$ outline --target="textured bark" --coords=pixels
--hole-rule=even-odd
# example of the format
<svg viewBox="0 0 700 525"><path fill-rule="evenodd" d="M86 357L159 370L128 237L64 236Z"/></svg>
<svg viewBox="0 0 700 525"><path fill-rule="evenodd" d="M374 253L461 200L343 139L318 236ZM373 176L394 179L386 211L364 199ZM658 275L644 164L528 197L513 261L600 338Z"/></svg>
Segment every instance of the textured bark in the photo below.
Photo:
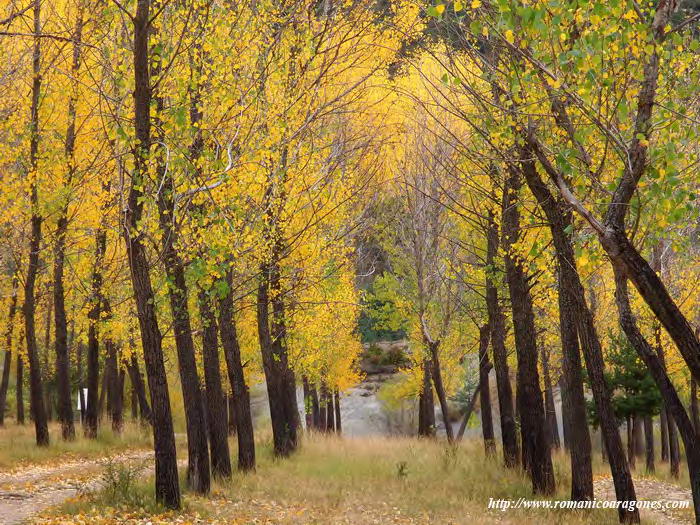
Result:
<svg viewBox="0 0 700 525"><path fill-rule="evenodd" d="M419 395L418 412L418 435L425 437L433 437L435 434L435 418L434 403L431 379L431 369L432 363L430 359L423 360L423 381L421 391Z"/></svg>
<svg viewBox="0 0 700 525"><path fill-rule="evenodd" d="M518 368L518 402L520 410L521 431L524 462L531 478L534 494L552 494L555 489L555 484L549 439L538 370L538 354L533 309L528 280L522 264L515 256L512 251L520 235L520 229L517 196L520 186L520 177L514 170L505 186L503 202L503 235L506 273L512 310Z"/></svg>
<svg viewBox="0 0 700 525"><path fill-rule="evenodd" d="M661 451L661 462L669 462L669 451L668 428L668 421L667 412L665 406L662 406L659 419L660 423Z"/></svg>
<svg viewBox="0 0 700 525"><path fill-rule="evenodd" d="M670 472L672 477L677 479L680 475L680 452L676 422L674 417L670 413L667 422L668 420L669 445Z"/></svg>
<svg viewBox="0 0 700 525"><path fill-rule="evenodd" d="M495 273L495 262L498 250L499 240L498 226L490 211L487 235L487 249L486 264L487 268L485 285L488 319L499 403L499 413L505 466L511 468L518 466L519 462L519 451L514 414L513 397L505 343L505 324L503 312L499 301L498 292L493 274Z"/></svg>
<svg viewBox="0 0 700 525"><path fill-rule="evenodd" d="M143 213L144 186L148 171L148 158L151 145L150 112L152 89L150 80L149 63L150 0L138 0L134 18L133 53L135 83L134 96L134 120L136 139L134 151L134 170L132 174L124 220L124 235L139 323L152 405L155 458L155 488L156 500L171 508L180 508L180 496L175 443L168 388L162 349L162 337L157 319L155 297L150 278L148 260L139 227Z"/></svg>
<svg viewBox="0 0 700 525"><path fill-rule="evenodd" d="M697 381L691 377L690 384L690 406L693 425L696 433L700 432L700 412L698 404L697 389Z"/></svg>
<svg viewBox="0 0 700 525"><path fill-rule="evenodd" d="M655 470L655 451L654 442L653 421L652 416L645 416L643 420L644 429L645 447L646 467L647 473L653 473Z"/></svg>
<svg viewBox="0 0 700 525"><path fill-rule="evenodd" d="M241 359L240 349L233 314L232 275L229 271L227 277L228 291L219 304L219 328L233 397L238 443L238 469L244 471L255 470L255 444L248 386L245 381L244 371Z"/></svg>
<svg viewBox="0 0 700 525"><path fill-rule="evenodd" d="M2 377L0 381L0 426L4 426L4 416L5 416L7 393L9 385L10 370L12 357L12 347L13 323L15 318L17 307L17 299L18 279L15 273L12 279L12 294L10 301L7 322L7 329L5 335L5 356Z"/></svg>
<svg viewBox="0 0 700 525"><path fill-rule="evenodd" d="M555 406L551 379L549 365L549 357L547 349L542 349L541 356L544 388L546 419L550 435L550 443L553 448L558 449L560 445L559 433Z"/></svg>
<svg viewBox="0 0 700 525"><path fill-rule="evenodd" d="M492 365L489 360L488 351L488 345L490 338L490 328L488 323L480 327L479 350L479 392L481 412L482 434L484 442L485 452L487 456L495 455L496 451L490 394L490 388L489 375Z"/></svg>
<svg viewBox="0 0 700 525"><path fill-rule="evenodd" d="M206 388L206 395L212 475L221 478L230 478L232 473L228 440L226 401L223 390L220 371L220 367L216 319L211 305L211 301L206 291L201 289L199 295L199 302L200 316L203 324L202 333L202 349L204 373Z"/></svg>
<svg viewBox="0 0 700 525"><path fill-rule="evenodd" d="M30 379L30 408L35 427L36 443L40 446L48 446L49 436L44 398L44 392L37 346L35 319L35 289L36 279L39 268L39 256L42 233L41 234L42 218L40 214L37 181L39 134L39 110L41 86L41 0L33 0L33 29L34 37L32 61L33 65L33 77L31 93L30 137L29 176L29 186L31 213L31 226L28 264L24 286L24 305L25 333Z"/></svg>

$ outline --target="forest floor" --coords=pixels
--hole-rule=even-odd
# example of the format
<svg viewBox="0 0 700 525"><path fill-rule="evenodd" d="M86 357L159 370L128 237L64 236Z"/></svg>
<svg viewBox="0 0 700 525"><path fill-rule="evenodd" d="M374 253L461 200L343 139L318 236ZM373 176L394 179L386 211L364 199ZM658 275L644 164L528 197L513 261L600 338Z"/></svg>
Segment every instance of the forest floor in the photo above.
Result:
<svg viewBox="0 0 700 525"><path fill-rule="evenodd" d="M32 509L30 522L48 525L86 524L95 525L130 523L139 525L171 523L234 524L252 523L297 524L343 524L493 523L520 524L545 520L549 523L596 524L617 523L616 511L488 510L488 498L503 499L531 498L529 482L521 473L503 470L498 461L486 460L479 441L468 441L455 450L440 443L414 439L377 437L347 438L307 436L299 452L283 462L271 457L269 438L261 436L258 449L258 470L252 474L235 474L231 481L215 483L210 496L206 498L185 492L183 509L177 512L167 511L153 501L153 482L146 473L128 476L130 480L108 491L100 483L100 462L89 463L89 468L48 470L46 476L34 481L37 486L51 484L58 476L66 486L66 493L48 491L57 507L47 508L40 489L22 503ZM639 499L690 499L689 490L647 478L635 480ZM643 511L644 523L691 523L692 511L666 514ZM555 463L558 489L553 499L567 499L569 479L564 455L558 452ZM601 472L596 478L596 496L603 499L614 499L610 479ZM114 457L111 464L142 461L143 455ZM5 520L0 509L0 523L17 523Z"/></svg>

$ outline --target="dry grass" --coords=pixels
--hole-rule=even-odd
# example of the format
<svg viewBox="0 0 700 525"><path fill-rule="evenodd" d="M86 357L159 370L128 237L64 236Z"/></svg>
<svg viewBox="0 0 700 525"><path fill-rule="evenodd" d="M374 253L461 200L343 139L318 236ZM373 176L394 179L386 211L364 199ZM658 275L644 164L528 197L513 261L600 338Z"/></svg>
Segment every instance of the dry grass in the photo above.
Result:
<svg viewBox="0 0 700 525"><path fill-rule="evenodd" d="M487 509L489 498L532 498L530 483L520 472L503 470L499 460L485 459L480 441L470 442L453 449L443 443L409 438L380 438L346 439L313 435L307 436L300 451L286 461L272 458L268 437L262 437L258 453L258 471L253 474L235 474L232 480L216 483L209 498L186 494L184 511L154 515L148 511L124 507L116 508L100 494L70 502L53 515L53 522L45 515L42 523L65 523L70 515L80 515L95 523L166 523L177 519L206 523L407 523L531 523L542 520L552 523L594 524L617 523L615 511L500 511ZM568 499L569 475L564 454L557 454L555 462L558 489L554 499ZM152 481L138 489L152 492Z"/></svg>
<svg viewBox="0 0 700 525"><path fill-rule="evenodd" d="M7 470L29 464L34 465L49 463L55 460L66 461L72 459L102 457L109 454L113 454L130 449L150 448L152 442L150 428L143 428L139 424L129 422L124 424L124 429L121 435L116 435L112 432L108 422L100 426L97 439L93 440L84 438L79 422L76 427L76 439L67 443L61 439L60 426L56 423L50 424L49 428L51 439L49 447L37 447L35 443L33 424L17 425L12 422L6 422L5 426L0 429L0 469Z"/></svg>

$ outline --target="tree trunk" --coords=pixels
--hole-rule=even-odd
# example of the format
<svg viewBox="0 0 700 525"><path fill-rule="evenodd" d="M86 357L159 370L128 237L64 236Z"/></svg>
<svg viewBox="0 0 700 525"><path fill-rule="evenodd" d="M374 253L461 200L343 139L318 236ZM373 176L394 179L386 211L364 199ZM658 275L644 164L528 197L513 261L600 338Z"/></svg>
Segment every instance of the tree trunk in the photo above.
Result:
<svg viewBox="0 0 700 525"><path fill-rule="evenodd" d="M125 214L123 235L125 240L140 329L152 405L155 458L155 486L156 500L171 508L180 508L180 496L175 443L168 388L162 349L162 336L158 325L155 296L149 274L149 265L140 227L143 212L144 188L148 176L149 150L151 145L150 114L152 91L149 68L149 48L148 39L151 27L150 16L150 0L137 0L136 16L132 19L134 28L133 50L135 86L134 93L134 122L136 134L136 144L134 150L134 166Z"/></svg>
<svg viewBox="0 0 700 525"><path fill-rule="evenodd" d="M602 428L601 431L601 452L602 460L605 464L609 462L608 457L606 445L605 435L602 431Z"/></svg>
<svg viewBox="0 0 700 525"><path fill-rule="evenodd" d="M450 422L449 413L449 408L447 402L447 398L443 383L439 358L439 340L428 344L432 362L431 367L432 380L435 388L440 406L445 431L448 442L452 443L454 440L453 430Z"/></svg>
<svg viewBox="0 0 700 525"><path fill-rule="evenodd" d="M342 434L341 410L340 407L340 394L338 390L335 390L333 398L334 399L335 419L335 430L338 435Z"/></svg>
<svg viewBox="0 0 700 525"><path fill-rule="evenodd" d="M130 393L130 399L131 419L135 421L139 418L138 402L138 396L136 390L132 383Z"/></svg>
<svg viewBox="0 0 700 525"><path fill-rule="evenodd" d="M690 384L690 406L693 425L696 433L700 433L700 412L698 404L697 389L697 382L695 378L691 377Z"/></svg>
<svg viewBox="0 0 700 525"><path fill-rule="evenodd" d="M305 417L305 425L307 430L314 428L314 419L312 403L311 392L311 387L309 383L308 379L306 375L302 375L302 383L304 403Z"/></svg>
<svg viewBox="0 0 700 525"><path fill-rule="evenodd" d="M668 420L669 446L670 472L672 477L678 479L680 475L680 454L678 436L676 424L674 417L669 414Z"/></svg>
<svg viewBox="0 0 700 525"><path fill-rule="evenodd" d="M228 272L227 277L228 291L220 301L219 306L219 327L229 379L233 396L238 445L238 469L244 471L255 470L255 446L253 426L250 405L249 391L245 379L240 350L234 318L234 309L232 285L232 273Z"/></svg>
<svg viewBox="0 0 700 525"><path fill-rule="evenodd" d="M203 324L202 333L202 349L206 394L212 473L213 477L230 478L232 473L228 440L226 401L223 391L221 379L216 320L207 291L200 288L199 299L200 316Z"/></svg>
<svg viewBox="0 0 700 525"><path fill-rule="evenodd" d="M543 379L545 389L544 393L545 401L546 419L550 434L550 440L551 446L555 449L560 448L560 443L557 418L549 366L549 357L548 350L543 348L540 354L542 363Z"/></svg>
<svg viewBox="0 0 700 525"><path fill-rule="evenodd" d="M479 391L481 411L482 433L484 442L485 452L487 456L491 456L495 455L496 451L490 395L490 388L489 375L492 365L489 360L488 351L488 345L490 338L490 328L488 323L480 327L479 350Z"/></svg>
<svg viewBox="0 0 700 525"><path fill-rule="evenodd" d="M228 436L236 436L237 432L236 412L235 407L233 396L229 395L227 399L228 419Z"/></svg>
<svg viewBox="0 0 700 525"><path fill-rule="evenodd" d="M116 345L113 341L108 340L105 346L112 347L107 351L114 354L114 370L111 376L111 384L109 389L110 403L110 412L112 424L112 429L115 434L121 434L123 427L123 411L124 385L125 375L124 371L118 362Z"/></svg>
<svg viewBox="0 0 700 525"><path fill-rule="evenodd" d="M513 397L505 343L505 324L503 312L499 300L496 284L495 262L498 250L499 240L498 228L493 213L489 211L489 219L487 235L487 245L486 266L489 270L486 274L486 280L485 284L488 319L499 403L499 412L505 467L513 468L519 465L519 451L514 414Z"/></svg>
<svg viewBox="0 0 700 525"><path fill-rule="evenodd" d="M327 401L325 396L326 396L323 385L323 383L319 389L318 401L319 399L319 431L325 432L327 428L327 411L326 407Z"/></svg>
<svg viewBox="0 0 700 525"><path fill-rule="evenodd" d="M660 416L660 425L661 447L661 462L669 462L669 450L668 427L668 420L666 408L662 405Z"/></svg>
<svg viewBox="0 0 700 525"><path fill-rule="evenodd" d="M646 459L646 469L649 474L655 472L655 459L653 423L652 416L648 415L643 418Z"/></svg>
<svg viewBox="0 0 700 525"><path fill-rule="evenodd" d="M506 274L512 307L518 369L518 399L520 414L523 455L533 486L533 492L537 494L552 494L555 489L555 484L547 426L539 380L537 343L532 302L528 280L521 262L513 252L520 235L520 224L517 194L520 188L520 177L514 170L504 188L503 207L503 232Z"/></svg>
<svg viewBox="0 0 700 525"><path fill-rule="evenodd" d="M633 426L634 440L633 438L635 456L640 457L644 455L645 449L643 441L643 423L641 415L634 415L633 420Z"/></svg>
<svg viewBox="0 0 700 525"><path fill-rule="evenodd" d="M25 334L30 376L30 408L35 427L36 443L40 446L48 446L49 437L43 389L36 337L35 316L36 305L35 300L35 286L39 265L39 254L41 247L41 232L42 218L40 214L37 177L38 172L39 122L39 109L41 86L41 0L34 0L33 7L34 34L33 55L33 78L31 94L30 149L30 173L28 173L31 211L31 227L28 266L25 278L23 311L25 320Z"/></svg>
<svg viewBox="0 0 700 525"><path fill-rule="evenodd" d="M18 278L15 272L12 278L12 297L11 295L7 323L7 327L5 335L5 344L6 346L4 364L1 382L0 383L0 426L4 426L4 419L6 407L7 391L8 391L12 353L12 346L13 324L17 308L17 300Z"/></svg>
<svg viewBox="0 0 700 525"><path fill-rule="evenodd" d="M423 379L422 388L419 397L418 430L418 435L425 437L433 437L435 434L435 420L434 403L431 379L431 370L432 363L430 359L426 358L423 362Z"/></svg>
<svg viewBox="0 0 700 525"><path fill-rule="evenodd" d="M633 429L633 417L629 414L626 419L627 445L627 457L630 470L635 470L636 466L635 439L635 433Z"/></svg>
<svg viewBox="0 0 700 525"><path fill-rule="evenodd" d="M133 390L135 391L139 406L140 418L152 425L153 423L153 417L146 395L145 386L141 374L137 356L132 352L128 366L128 370Z"/></svg>
<svg viewBox="0 0 700 525"><path fill-rule="evenodd" d="M633 483L618 430L618 425L612 409L610 392L605 381L603 353L591 310L586 302L584 289L577 271L572 242L566 232L572 223L570 212L559 209L553 196L539 175L532 160L521 163L523 173L528 185L547 215L557 254L560 292L560 314L568 317L561 325L566 382L574 381L568 385L569 393L576 396L572 409L578 406L580 422L585 421L585 402L580 399L583 395L582 382L576 378L576 371L581 368L576 366L579 342L584 356L594 400L599 415L601 432L606 444L603 450L607 453L616 493L617 500L636 500ZM584 476L585 493L592 499L592 478L590 464L590 437L582 436L582 442L579 448L572 442L572 451L580 450L587 459L579 458L579 464L587 472ZM621 521L639 522L638 512L628 512L620 508L617 513ZM571 428L587 433L587 425L572 423ZM579 341L572 337L573 330L564 328L574 322ZM523 158L531 158L531 153L525 150ZM575 383L581 384L580 390ZM572 413L572 421L576 420Z"/></svg>
<svg viewBox="0 0 700 525"><path fill-rule="evenodd" d="M17 359L16 380L17 423L23 425L25 422L25 413L23 393L24 391L24 376L23 372L24 366L23 362L24 360L22 356L18 353Z"/></svg>
<svg viewBox="0 0 700 525"><path fill-rule="evenodd" d="M318 392L316 386L314 385L311 390L312 416L313 414L313 427L317 429L321 429L321 422L320 405L319 401Z"/></svg>
<svg viewBox="0 0 700 525"><path fill-rule="evenodd" d="M332 392L328 388L324 380L320 387L321 397L321 409L325 414L324 420L326 425L323 429L326 433L335 431L335 422L333 401Z"/></svg>

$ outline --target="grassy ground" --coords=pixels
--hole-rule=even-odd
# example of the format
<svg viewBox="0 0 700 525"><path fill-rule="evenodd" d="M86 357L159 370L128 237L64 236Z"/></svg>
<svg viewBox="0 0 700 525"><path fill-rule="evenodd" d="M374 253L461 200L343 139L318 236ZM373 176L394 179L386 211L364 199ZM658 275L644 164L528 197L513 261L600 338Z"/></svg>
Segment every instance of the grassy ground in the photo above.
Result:
<svg viewBox="0 0 700 525"><path fill-rule="evenodd" d="M35 443L34 424L18 425L11 421L6 421L5 427L0 428L0 470L8 470L29 464L36 465L50 463L56 460L65 461L72 459L101 457L108 453L112 454L131 449L150 448L152 442L150 429L142 427L136 423L125 423L121 437L113 434L110 427L101 426L96 440L84 439L79 423L76 427L76 440L69 442L65 442L61 439L60 426L56 423L50 424L49 428L51 440L49 447L37 447Z"/></svg>
<svg viewBox="0 0 700 525"><path fill-rule="evenodd" d="M137 475L131 484L67 502L59 509L41 518L40 523L147 523L197 522L206 523L382 523L533 523L544 519L549 523L586 524L617 523L615 511L553 511L541 510L505 512L487 509L489 498L531 498L530 483L521 473L503 470L499 460L486 460L480 442L469 442L454 450L442 443L407 438L343 439L332 437L312 436L306 438L300 451L288 460L276 460L271 456L269 439L263 439L258 448L258 471L252 475L235 474L230 482L217 482L208 499L185 493L183 510L177 513L165 512L153 502L152 480L141 481ZM555 499L568 499L569 475L564 454L559 454L554 458L558 488Z"/></svg>

